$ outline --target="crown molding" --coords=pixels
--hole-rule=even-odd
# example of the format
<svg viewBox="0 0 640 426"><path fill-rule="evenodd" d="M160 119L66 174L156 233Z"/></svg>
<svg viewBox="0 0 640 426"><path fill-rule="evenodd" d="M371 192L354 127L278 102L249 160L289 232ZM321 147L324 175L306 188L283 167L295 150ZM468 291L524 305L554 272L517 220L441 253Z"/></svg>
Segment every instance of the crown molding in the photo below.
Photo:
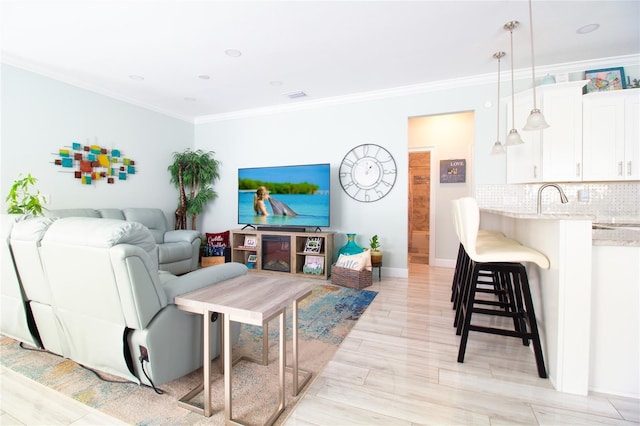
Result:
<svg viewBox="0 0 640 426"><path fill-rule="evenodd" d="M2 52L0 62L28 71L83 89L180 120L193 124L200 124L271 115L290 112L309 110L361 102L365 102L397 97L414 95L495 83L495 73L491 73L461 78L457 78L379 90L319 99L298 100L293 103L207 115L192 117L185 116L150 105L77 79L70 78L62 74L44 68L32 62ZM640 54L596 59L536 67L537 75L584 72L583 70L621 66L640 66ZM514 69L514 79L520 80L530 78L531 74L530 68Z"/></svg>
<svg viewBox="0 0 640 426"><path fill-rule="evenodd" d="M437 81L393 88L314 100L308 100L300 101L294 104L278 105L218 114L207 115L195 117L194 123L198 124L247 118L290 112L308 110L327 107L410 95L421 94L464 87L495 83L495 73L489 73L475 76ZM588 69L621 66L640 66L640 54L597 59L536 67L536 71L539 76L554 73L562 73L583 72ZM526 79L531 77L531 68L526 68L514 70L514 79Z"/></svg>

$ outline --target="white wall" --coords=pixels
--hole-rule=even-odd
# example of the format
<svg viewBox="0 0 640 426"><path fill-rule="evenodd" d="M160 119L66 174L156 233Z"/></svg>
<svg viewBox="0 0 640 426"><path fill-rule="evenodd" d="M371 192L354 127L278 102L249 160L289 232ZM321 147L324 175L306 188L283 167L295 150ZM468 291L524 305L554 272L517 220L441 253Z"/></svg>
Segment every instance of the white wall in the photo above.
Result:
<svg viewBox="0 0 640 426"><path fill-rule="evenodd" d="M385 273L403 275L407 274L407 219L409 118L450 112L473 111L475 118L475 139L477 156L473 158L465 151L461 156L482 167L482 182L504 183L504 159L489 158L488 152L495 139L494 132L494 108L484 108L494 90L490 85L459 88L385 99L366 101L251 117L196 123L195 148L213 150L222 162L221 177L215 188L219 195L203 215L203 230L213 232L237 227L237 168L327 162L332 164L331 225L330 230L337 231L336 248L346 243L346 233L357 233L357 243L366 244L373 234L379 234L385 254ZM392 191L380 201L372 203L359 203L347 196L340 186L337 175L340 162L351 148L362 143L373 143L386 147L394 157L398 168L398 178ZM439 233L455 238L452 228L444 226L431 231L432 238L439 238ZM457 248L455 244L450 253L438 253L454 260ZM443 145L446 156L454 154ZM461 154L456 147L455 156ZM449 214L438 210L437 214Z"/></svg>
<svg viewBox="0 0 640 426"><path fill-rule="evenodd" d="M462 112L460 113L411 118L409 122L409 149L430 148L432 155L431 197L438 202L430 204L430 230L436 230L430 233L430 264L438 266L453 266L452 258L457 252L459 244L454 232L453 218L451 212L451 201L455 199L473 194L474 165L473 156L473 147L475 139L475 117L473 112ZM440 172L440 160L462 159L466 160L465 182L455 183L441 183L439 178Z"/></svg>
<svg viewBox="0 0 640 426"><path fill-rule="evenodd" d="M167 170L174 152L193 146L194 132L192 124L10 66L3 65L1 79L2 122L0 160L0 193L2 197L2 210L6 211L5 199L11 185L20 175L30 173L38 179L37 187L42 194L50 195L52 202L47 206L52 209L79 207L136 207L151 206L163 209L173 224L173 213L178 204L178 192L170 183L170 176ZM61 167L53 164L58 149L70 145L74 140L81 143L96 142L99 146L120 149L124 155L136 161L137 172L126 181L117 181L113 185L101 180L89 185L83 185L69 173L63 172Z"/></svg>

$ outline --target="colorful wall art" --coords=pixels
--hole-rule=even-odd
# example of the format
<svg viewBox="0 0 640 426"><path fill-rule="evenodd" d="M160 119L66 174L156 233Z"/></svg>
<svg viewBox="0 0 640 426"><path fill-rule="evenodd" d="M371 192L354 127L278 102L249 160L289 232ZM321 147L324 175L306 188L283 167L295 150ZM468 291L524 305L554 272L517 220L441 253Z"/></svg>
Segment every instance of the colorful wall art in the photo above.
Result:
<svg viewBox="0 0 640 426"><path fill-rule="evenodd" d="M104 148L96 144L90 145L91 144L84 145L77 142L73 142L71 147L59 148L54 164L62 167L63 171L73 172L75 178L80 179L81 183L89 185L97 181L106 180L108 184L113 184L116 180L126 181L128 176L136 173L136 168L135 161L129 158L123 157L121 151L117 149L110 149Z"/></svg>

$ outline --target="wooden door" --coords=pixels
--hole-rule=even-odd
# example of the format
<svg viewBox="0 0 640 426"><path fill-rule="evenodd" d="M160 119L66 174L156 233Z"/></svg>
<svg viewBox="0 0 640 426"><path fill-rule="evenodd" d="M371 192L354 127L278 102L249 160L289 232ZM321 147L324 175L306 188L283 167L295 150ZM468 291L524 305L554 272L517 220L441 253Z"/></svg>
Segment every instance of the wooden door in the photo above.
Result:
<svg viewBox="0 0 640 426"><path fill-rule="evenodd" d="M418 152L409 154L409 198L408 202L409 208L408 229L408 263L429 264L429 233L430 211L430 181L431 177L430 168L430 152Z"/></svg>

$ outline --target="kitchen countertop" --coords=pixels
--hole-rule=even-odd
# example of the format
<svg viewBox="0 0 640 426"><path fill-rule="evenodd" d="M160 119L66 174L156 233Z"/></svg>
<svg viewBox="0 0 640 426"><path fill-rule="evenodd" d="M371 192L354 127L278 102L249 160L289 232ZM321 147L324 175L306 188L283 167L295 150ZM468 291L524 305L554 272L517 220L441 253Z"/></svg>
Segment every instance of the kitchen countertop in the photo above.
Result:
<svg viewBox="0 0 640 426"><path fill-rule="evenodd" d="M624 220L624 223L618 223L621 221L594 222L595 216L586 214L574 213L550 213L518 212L506 211L494 209L482 208L481 211L518 219L560 220L589 220L593 222L592 240L593 245L620 246L640 247L640 221Z"/></svg>
<svg viewBox="0 0 640 426"><path fill-rule="evenodd" d="M620 246L640 247L640 225L636 225L632 227L615 225L614 226L608 225L603 226L598 224L594 224L592 234L593 245Z"/></svg>

